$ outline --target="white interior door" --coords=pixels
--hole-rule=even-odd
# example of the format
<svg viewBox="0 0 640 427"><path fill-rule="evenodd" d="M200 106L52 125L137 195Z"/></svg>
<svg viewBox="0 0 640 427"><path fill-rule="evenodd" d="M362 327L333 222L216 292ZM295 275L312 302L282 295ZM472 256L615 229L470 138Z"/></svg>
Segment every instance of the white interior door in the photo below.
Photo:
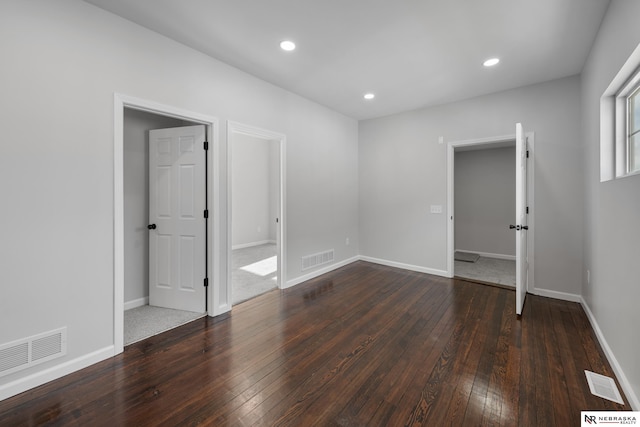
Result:
<svg viewBox="0 0 640 427"><path fill-rule="evenodd" d="M527 232L528 228L527 217L527 142L522 125L519 122L516 126L516 212L515 225L516 235L516 314L521 315L526 296L528 281L528 275Z"/></svg>
<svg viewBox="0 0 640 427"><path fill-rule="evenodd" d="M149 305L198 312L205 312L205 290L204 286L205 270L205 169L206 153L204 149L205 129L203 125L176 128L151 130L149 141Z"/></svg>

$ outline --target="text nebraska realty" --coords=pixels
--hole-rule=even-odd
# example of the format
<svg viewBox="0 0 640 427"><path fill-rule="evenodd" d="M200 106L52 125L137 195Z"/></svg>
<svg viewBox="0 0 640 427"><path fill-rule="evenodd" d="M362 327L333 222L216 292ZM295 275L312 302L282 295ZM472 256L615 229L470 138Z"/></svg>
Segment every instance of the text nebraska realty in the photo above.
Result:
<svg viewBox="0 0 640 427"><path fill-rule="evenodd" d="M637 425L637 420L635 415L631 416L616 416L606 415L602 416L590 415L585 415L585 419L584 421L590 424L606 423L607 424Z"/></svg>

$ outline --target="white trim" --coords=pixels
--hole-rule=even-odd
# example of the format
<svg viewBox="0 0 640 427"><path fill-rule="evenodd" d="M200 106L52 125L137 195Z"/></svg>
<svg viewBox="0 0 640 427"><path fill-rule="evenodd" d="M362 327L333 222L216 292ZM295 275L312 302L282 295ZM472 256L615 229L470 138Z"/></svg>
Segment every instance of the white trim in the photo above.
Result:
<svg viewBox="0 0 640 427"><path fill-rule="evenodd" d="M11 397L54 380L65 376L99 362L111 358L114 354L114 347L110 346L85 355L52 367L5 384L0 385L0 401Z"/></svg>
<svg viewBox="0 0 640 427"><path fill-rule="evenodd" d="M289 286L286 281L286 264L287 256L286 231L286 135L250 125L232 121L227 121L227 231L226 229L228 241L227 248L227 295L229 295L229 308L231 308L232 294L232 251L234 248L232 244L232 150L231 143L232 139L232 134L240 134L261 139L268 140L278 141L280 146L280 181L279 185L280 195L280 205L278 209L278 217L279 225L276 238L277 249L278 271L277 279L279 288L282 289Z"/></svg>
<svg viewBox="0 0 640 427"><path fill-rule="evenodd" d="M616 358L611 348L608 344L590 308L582 296L580 296L578 302L580 302L589 320L599 342L619 382L623 389L625 395L634 411L640 411L640 399L639 399Z"/></svg>
<svg viewBox="0 0 640 427"><path fill-rule="evenodd" d="M500 144L511 141L515 141L516 136L513 134L499 136L449 142L447 146L447 265L447 269L445 277L454 278L454 227L455 223L454 218L454 188L455 148L474 146L482 146L494 144ZM529 270L527 289L535 289L534 243L535 229L535 194L535 132L527 132L525 135L527 139L528 149L530 152L530 163L527 168L527 193L529 212L527 224L533 232L529 232L527 237Z"/></svg>
<svg viewBox="0 0 640 427"><path fill-rule="evenodd" d="M315 271L298 277L286 282L286 288L289 288L309 280L313 279L322 275L330 272L362 259L359 255L351 258L341 261L319 269Z"/></svg>
<svg viewBox="0 0 640 427"><path fill-rule="evenodd" d="M146 297L140 298L126 302L124 304L124 311L130 310L139 307L144 306L149 304L149 298L148 296Z"/></svg>
<svg viewBox="0 0 640 427"><path fill-rule="evenodd" d="M435 269L419 266L387 260L386 260L365 256L359 256L360 260L373 263L407 270L429 274L444 277L449 277L447 271Z"/></svg>
<svg viewBox="0 0 640 427"><path fill-rule="evenodd" d="M446 253L447 275L448 278L453 278L454 274L454 254L455 250L454 229L454 186L455 150L455 145L452 143L447 143L447 182L447 209L446 213L447 231Z"/></svg>
<svg viewBox="0 0 640 427"><path fill-rule="evenodd" d="M176 118L203 124L207 127L207 133L210 145L208 153L208 163L212 166L208 184L209 194L213 204L210 208L212 212L213 224L209 229L209 250L208 269L211 273L212 277L208 301L210 315L215 316L228 311L228 303L219 303L217 295L224 278L218 273L221 253L219 249L222 232L222 225L220 221L220 203L219 188L220 184L219 175L220 163L218 130L219 132L218 118L151 101L117 93L114 94L114 224L114 336L113 355L122 353L124 349L124 172L123 164L124 157L124 110L128 108Z"/></svg>
<svg viewBox="0 0 640 427"><path fill-rule="evenodd" d="M114 229L113 233L114 247L114 316L113 320L114 336L114 355L122 353L124 349L124 228L124 106L125 100L117 94L114 94L114 179Z"/></svg>
<svg viewBox="0 0 640 427"><path fill-rule="evenodd" d="M277 244L277 240L262 240L264 241L251 242L243 244L234 245L232 246L232 250L242 249L252 247L258 246L266 244Z"/></svg>
<svg viewBox="0 0 640 427"><path fill-rule="evenodd" d="M460 147L483 146L485 145L490 147L491 145L499 143L503 144L507 142L515 142L516 136L515 134L509 134L507 135L503 135L491 137L478 138L465 140L453 141L448 142L448 147Z"/></svg>
<svg viewBox="0 0 640 427"><path fill-rule="evenodd" d="M472 253L480 255L481 257L499 259L513 261L516 259L515 255L498 254L469 250L454 249L454 253L457 252Z"/></svg>
<svg viewBox="0 0 640 427"><path fill-rule="evenodd" d="M530 154L529 159L530 162L527 167L527 204L529 208L529 213L527 217L527 224L530 230L527 235L527 243L528 279L526 289L535 289L535 253L534 249L535 245L535 174L535 163L536 159L535 152L535 132L528 132L524 134L527 141L527 148Z"/></svg>

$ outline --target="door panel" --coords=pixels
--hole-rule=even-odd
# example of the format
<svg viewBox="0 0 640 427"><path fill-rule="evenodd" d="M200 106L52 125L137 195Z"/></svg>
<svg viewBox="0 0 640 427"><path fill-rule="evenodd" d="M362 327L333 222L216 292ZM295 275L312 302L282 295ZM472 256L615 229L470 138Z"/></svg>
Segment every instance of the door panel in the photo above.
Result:
<svg viewBox="0 0 640 427"><path fill-rule="evenodd" d="M527 233L528 226L526 208L527 210L527 143L523 127L519 122L516 126L516 219L516 310L516 314L521 315L526 297L528 274Z"/></svg>
<svg viewBox="0 0 640 427"><path fill-rule="evenodd" d="M180 278L179 285L182 290L194 291L196 287L194 272L196 266L194 262L197 257L196 239L190 236L180 236L180 259L179 265L181 266L180 271ZM201 287L202 283L200 283Z"/></svg>
<svg viewBox="0 0 640 427"><path fill-rule="evenodd" d="M205 153L203 145L205 138L205 126L191 126L186 127L154 130L150 131L149 144L149 224L156 224L156 228L149 230L149 304L155 306L199 312L205 312L205 290L203 284L205 273Z"/></svg>

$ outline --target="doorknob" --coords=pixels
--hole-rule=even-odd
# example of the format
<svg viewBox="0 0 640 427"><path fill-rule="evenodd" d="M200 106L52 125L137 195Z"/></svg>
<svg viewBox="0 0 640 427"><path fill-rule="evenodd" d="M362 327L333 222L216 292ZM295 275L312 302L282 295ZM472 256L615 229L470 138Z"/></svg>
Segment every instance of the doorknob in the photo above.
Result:
<svg viewBox="0 0 640 427"><path fill-rule="evenodd" d="M516 226L514 225L509 225L509 229L516 229Z"/></svg>
<svg viewBox="0 0 640 427"><path fill-rule="evenodd" d="M150 224L146 227L150 230L153 230L157 228L156 224Z"/></svg>

